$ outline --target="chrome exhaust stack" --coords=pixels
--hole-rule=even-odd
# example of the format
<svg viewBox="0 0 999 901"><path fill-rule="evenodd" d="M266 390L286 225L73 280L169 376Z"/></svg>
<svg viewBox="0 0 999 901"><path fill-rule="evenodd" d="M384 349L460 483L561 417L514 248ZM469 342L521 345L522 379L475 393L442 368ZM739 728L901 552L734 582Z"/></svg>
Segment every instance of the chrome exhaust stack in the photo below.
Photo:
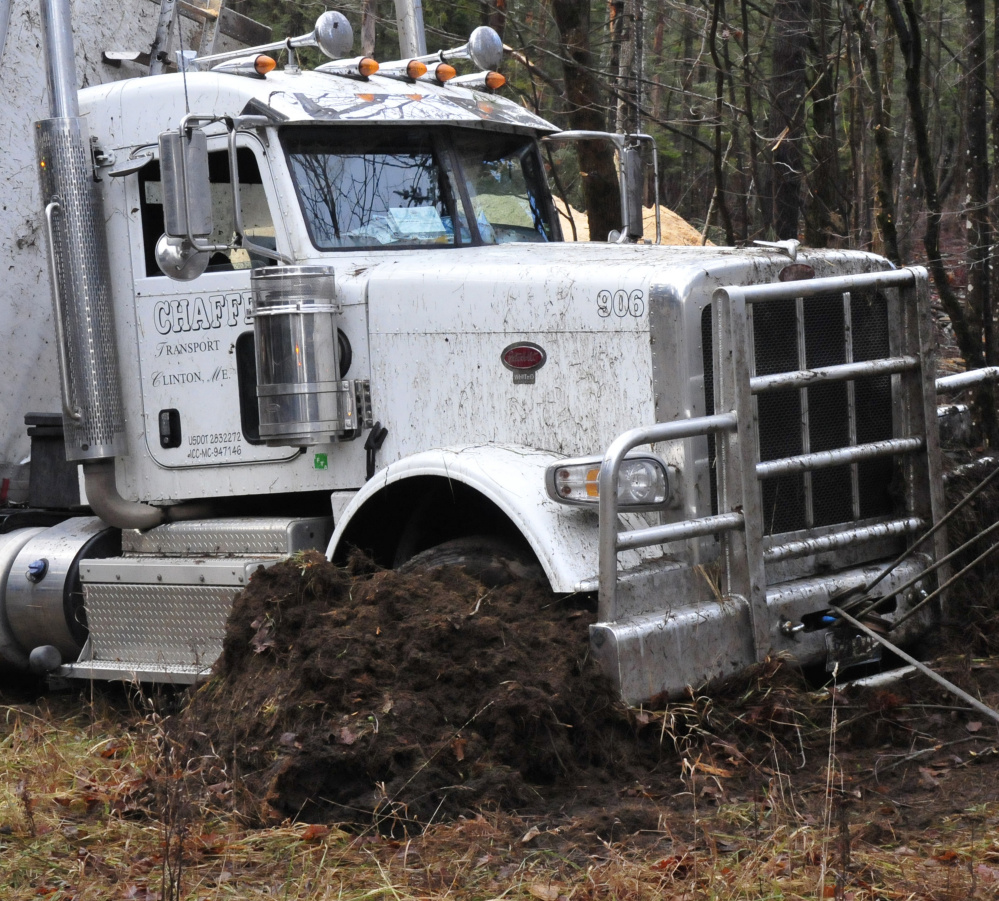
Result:
<svg viewBox="0 0 999 901"><path fill-rule="evenodd" d="M87 123L79 114L69 0L41 0L40 6L51 117L36 123L36 149L43 202L60 367L66 454L69 461L86 461L112 458L119 453L124 430L111 294L110 266L100 200L96 190Z"/></svg>

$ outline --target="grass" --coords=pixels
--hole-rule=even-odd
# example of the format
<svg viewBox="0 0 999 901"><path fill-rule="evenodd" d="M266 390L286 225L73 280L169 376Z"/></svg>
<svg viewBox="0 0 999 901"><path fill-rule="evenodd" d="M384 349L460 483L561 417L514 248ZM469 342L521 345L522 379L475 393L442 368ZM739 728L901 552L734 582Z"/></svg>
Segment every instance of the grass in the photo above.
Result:
<svg viewBox="0 0 999 901"><path fill-rule="evenodd" d="M534 899L540 901L667 898L682 901L839 898L849 901L959 901L999 898L999 804L980 803L901 840L888 825L871 840L871 826L850 817L851 795L830 744L829 789L808 788L825 794L824 815L816 818L789 774L773 767L758 798L725 797L725 776L688 757L681 788L693 795L694 811L682 824L665 808L657 831L613 842L572 839L572 821L531 821L495 812L435 826L423 835L401 840L288 822L249 830L234 816L202 809L184 794L182 772L196 765L167 742L156 717L98 697L89 703L66 696L0 708L0 897L7 901L214 901L263 898L311 901ZM992 768L982 778L996 778Z"/></svg>

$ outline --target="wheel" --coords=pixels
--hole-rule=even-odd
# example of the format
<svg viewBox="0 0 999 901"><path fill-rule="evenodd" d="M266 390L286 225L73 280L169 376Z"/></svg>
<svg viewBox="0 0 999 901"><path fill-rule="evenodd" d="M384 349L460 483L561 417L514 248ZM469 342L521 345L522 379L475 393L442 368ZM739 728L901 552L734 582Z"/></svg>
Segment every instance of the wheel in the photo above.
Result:
<svg viewBox="0 0 999 901"><path fill-rule="evenodd" d="M528 550L519 547L508 541L490 536L471 536L449 540L420 552L396 568L401 573L411 573L443 566L457 566L463 568L466 573L491 588L508 584L518 579L541 580L545 577L543 570Z"/></svg>

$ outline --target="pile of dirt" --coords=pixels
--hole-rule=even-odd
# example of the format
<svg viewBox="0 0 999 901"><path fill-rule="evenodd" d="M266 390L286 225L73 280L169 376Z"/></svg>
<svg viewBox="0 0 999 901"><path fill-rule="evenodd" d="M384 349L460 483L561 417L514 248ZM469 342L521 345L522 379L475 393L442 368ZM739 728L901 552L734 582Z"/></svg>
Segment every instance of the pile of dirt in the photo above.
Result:
<svg viewBox="0 0 999 901"><path fill-rule="evenodd" d="M415 825L485 807L525 810L537 805L546 787L577 782L586 769L609 770L617 761L616 744L632 741L626 711L588 657L588 628L593 612L575 600L558 600L539 583L524 580L490 589L452 566L416 573L348 571L333 566L315 552L257 572L235 604L214 678L195 694L183 720L184 739L193 755L218 754L206 783L228 785L235 771L251 797L265 801L257 816Z"/></svg>
<svg viewBox="0 0 999 901"><path fill-rule="evenodd" d="M939 814L999 796L999 781L983 780L978 765L996 766L995 730L920 673L885 688L813 692L801 672L780 659L771 659L710 692L634 710L621 703L588 655L588 626L595 612L585 599L556 597L541 583L523 580L491 589L455 567L410 573L377 570L359 557L342 569L311 552L257 573L237 599L213 678L196 692L172 729L206 795L259 823L292 819L413 833L431 823L490 810L534 818L554 847L628 839L630 843L661 840L664 821L673 835L690 841L710 807L741 799L753 807L784 791L790 773L810 816L821 817L834 747L839 775L864 795L854 815L873 816L886 793L900 792ZM999 703L999 668L963 657L937 664L940 670L987 703Z"/></svg>

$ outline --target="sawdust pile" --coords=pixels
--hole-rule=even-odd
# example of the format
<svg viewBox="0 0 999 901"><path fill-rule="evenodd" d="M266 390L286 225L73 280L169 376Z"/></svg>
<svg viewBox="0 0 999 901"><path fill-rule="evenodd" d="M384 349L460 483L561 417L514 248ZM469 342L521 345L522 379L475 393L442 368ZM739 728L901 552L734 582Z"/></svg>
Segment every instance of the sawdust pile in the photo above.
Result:
<svg viewBox="0 0 999 901"><path fill-rule="evenodd" d="M699 246L705 243L712 245L710 241L705 242L699 232L689 223L676 213L664 206L660 206L661 245ZM576 230L576 242L590 241L587 214L570 207L569 211ZM655 211L654 207L644 207L643 212L643 224L645 240L654 244L656 234ZM567 221L569 217L566 213L566 207L560 198L555 198L555 205L560 218L565 241L573 241L572 228Z"/></svg>

